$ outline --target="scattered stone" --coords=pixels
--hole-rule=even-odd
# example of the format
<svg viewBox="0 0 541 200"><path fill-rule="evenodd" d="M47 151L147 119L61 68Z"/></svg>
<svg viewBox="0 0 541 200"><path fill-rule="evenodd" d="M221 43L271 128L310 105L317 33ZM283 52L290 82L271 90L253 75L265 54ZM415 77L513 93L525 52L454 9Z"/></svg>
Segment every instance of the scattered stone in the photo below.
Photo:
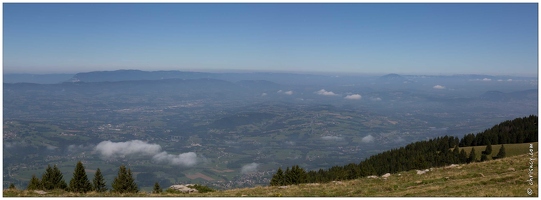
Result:
<svg viewBox="0 0 541 200"><path fill-rule="evenodd" d="M42 190L34 190L35 193L42 195L46 194L48 193Z"/></svg>
<svg viewBox="0 0 541 200"><path fill-rule="evenodd" d="M305 184L308 185L321 185L318 183L307 183L309 184Z"/></svg>
<svg viewBox="0 0 541 200"><path fill-rule="evenodd" d="M451 164L451 165L445 167L443 167L447 169L448 168L455 168L459 166L460 165L455 164Z"/></svg>
<svg viewBox="0 0 541 200"><path fill-rule="evenodd" d="M423 182L419 180L420 181L415 181L416 184L421 184Z"/></svg>
<svg viewBox="0 0 541 200"><path fill-rule="evenodd" d="M285 189L289 187L290 186L280 186L277 188L281 189Z"/></svg>
<svg viewBox="0 0 541 200"><path fill-rule="evenodd" d="M179 191L183 193L194 193L199 191L196 189L190 188L187 186L192 186L195 184L188 184L184 185L173 185L168 188Z"/></svg>
<svg viewBox="0 0 541 200"><path fill-rule="evenodd" d="M509 167L511 168L506 169L509 171L515 171L515 168Z"/></svg>
<svg viewBox="0 0 541 200"><path fill-rule="evenodd" d="M391 174L389 173L387 173L381 176L383 178L387 178L391 176Z"/></svg>
<svg viewBox="0 0 541 200"><path fill-rule="evenodd" d="M369 176L366 177L368 178L372 178L376 179L380 177L373 175Z"/></svg>
<svg viewBox="0 0 541 200"><path fill-rule="evenodd" d="M448 178L450 177L445 177L446 180L450 179Z"/></svg>
<svg viewBox="0 0 541 200"><path fill-rule="evenodd" d="M241 197L246 197L247 195L242 194Z"/></svg>
<svg viewBox="0 0 541 200"><path fill-rule="evenodd" d="M338 184L344 184L340 181L333 181L333 183Z"/></svg>
<svg viewBox="0 0 541 200"><path fill-rule="evenodd" d="M429 172L429 169L424 169L426 170L416 170L418 175L425 174L423 173Z"/></svg>
<svg viewBox="0 0 541 200"><path fill-rule="evenodd" d="M401 174L398 174L398 176L401 176Z"/></svg>

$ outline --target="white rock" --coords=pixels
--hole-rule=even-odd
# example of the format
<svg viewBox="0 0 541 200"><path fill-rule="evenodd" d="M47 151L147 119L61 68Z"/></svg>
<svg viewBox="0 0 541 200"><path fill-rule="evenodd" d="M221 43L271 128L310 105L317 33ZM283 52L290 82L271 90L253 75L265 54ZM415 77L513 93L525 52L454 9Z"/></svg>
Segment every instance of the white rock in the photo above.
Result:
<svg viewBox="0 0 541 200"><path fill-rule="evenodd" d="M198 190L196 189L190 188L186 186L192 186L195 184L188 184L184 185L173 185L168 188L173 189L179 191L183 193L191 193L198 192Z"/></svg>

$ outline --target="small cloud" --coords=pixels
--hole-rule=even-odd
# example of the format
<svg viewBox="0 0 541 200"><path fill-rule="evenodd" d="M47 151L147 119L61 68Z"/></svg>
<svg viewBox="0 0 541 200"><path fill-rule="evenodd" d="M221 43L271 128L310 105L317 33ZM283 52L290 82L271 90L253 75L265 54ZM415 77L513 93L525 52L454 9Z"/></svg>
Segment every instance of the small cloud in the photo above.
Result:
<svg viewBox="0 0 541 200"><path fill-rule="evenodd" d="M169 154L165 151L162 152L158 154L157 154L152 157L153 160L159 163L164 163L172 165L185 166L191 166L195 165L198 161L197 155L193 152L183 153L178 155L170 154Z"/></svg>
<svg viewBox="0 0 541 200"><path fill-rule="evenodd" d="M283 93L287 95L292 95L293 93L293 91L287 91Z"/></svg>
<svg viewBox="0 0 541 200"><path fill-rule="evenodd" d="M260 165L256 163L249 163L251 164L244 165L241 169L241 173L244 174L252 173L257 171L257 167Z"/></svg>
<svg viewBox="0 0 541 200"><path fill-rule="evenodd" d="M267 96L267 93L262 93L261 96Z"/></svg>
<svg viewBox="0 0 541 200"><path fill-rule="evenodd" d="M119 156L136 155L154 155L161 151L161 146L157 144L150 144L146 142L139 140L133 140L125 142L119 142L103 141L94 147L94 152L100 153L102 157L107 158L115 157Z"/></svg>
<svg viewBox="0 0 541 200"><path fill-rule="evenodd" d="M380 101L383 100L379 97L376 98L372 97L371 100L374 101Z"/></svg>
<svg viewBox="0 0 541 200"><path fill-rule="evenodd" d="M506 80L509 82L514 81L511 79Z"/></svg>
<svg viewBox="0 0 541 200"><path fill-rule="evenodd" d="M367 136L363 137L361 141L361 142L366 143L370 143L374 141L375 139L376 138L370 135Z"/></svg>
<svg viewBox="0 0 541 200"><path fill-rule="evenodd" d="M295 145L295 142L291 141L286 141L285 143L289 145Z"/></svg>
<svg viewBox="0 0 541 200"><path fill-rule="evenodd" d="M321 138L321 139L326 140L334 140L338 141L339 140L343 140L343 139L342 137L334 136L324 136L322 137Z"/></svg>
<svg viewBox="0 0 541 200"><path fill-rule="evenodd" d="M277 93L283 93L283 91L282 90L278 90Z"/></svg>
<svg viewBox="0 0 541 200"><path fill-rule="evenodd" d="M499 82L500 82L504 81L501 79L496 80Z"/></svg>
<svg viewBox="0 0 541 200"><path fill-rule="evenodd" d="M363 97L359 94L355 94L351 95L347 95L346 97L343 98L353 100L358 100L362 98Z"/></svg>
<svg viewBox="0 0 541 200"><path fill-rule="evenodd" d="M432 87L435 89L445 89L445 87L440 85L436 85Z"/></svg>
<svg viewBox="0 0 541 200"><path fill-rule="evenodd" d="M484 78L484 79L481 80L483 81L490 81L492 80L488 78Z"/></svg>
<svg viewBox="0 0 541 200"><path fill-rule="evenodd" d="M315 93L319 95L330 96L334 96L338 94L336 94L331 91L327 91L324 89L322 89L316 92Z"/></svg>

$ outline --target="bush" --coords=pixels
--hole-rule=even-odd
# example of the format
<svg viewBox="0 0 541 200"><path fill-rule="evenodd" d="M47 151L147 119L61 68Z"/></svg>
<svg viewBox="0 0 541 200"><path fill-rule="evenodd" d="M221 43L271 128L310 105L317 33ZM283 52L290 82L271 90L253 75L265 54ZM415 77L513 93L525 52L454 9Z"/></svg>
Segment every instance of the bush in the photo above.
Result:
<svg viewBox="0 0 541 200"><path fill-rule="evenodd" d="M207 186L196 184L192 186L187 186L187 187L198 190L199 193L201 193L214 192L215 190Z"/></svg>

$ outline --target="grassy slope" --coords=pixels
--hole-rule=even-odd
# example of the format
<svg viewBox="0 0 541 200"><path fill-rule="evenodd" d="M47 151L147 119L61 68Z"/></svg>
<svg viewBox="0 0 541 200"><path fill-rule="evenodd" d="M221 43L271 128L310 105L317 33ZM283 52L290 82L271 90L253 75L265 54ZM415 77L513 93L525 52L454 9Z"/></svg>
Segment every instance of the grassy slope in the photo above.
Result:
<svg viewBox="0 0 541 200"><path fill-rule="evenodd" d="M325 196L381 196L385 197L394 196L453 196L457 197L470 196L476 197L495 196L529 196L526 191L530 187L534 192L531 196L538 196L537 175L538 167L537 160L538 156L536 148L533 158L537 158L534 164L534 186L528 185L528 172L530 155L524 154L502 159L464 165L454 168L436 168L424 175L417 175L415 170L399 173L402 175L393 174L387 180L362 178L349 181L334 182L323 184L305 184L290 186L284 190L277 187L261 187L237 189L198 194L164 194L158 195L145 193L121 195L122 196L158 197L173 196L183 196L194 197L198 196L211 197L235 197L246 196L250 197L302 196L308 197ZM97 194L99 193L78 194L63 192L54 192L45 195L41 195L28 191L3 190L3 197L14 196L84 196L88 197L109 196L120 196L110 193ZM508 170L511 166L515 171Z"/></svg>
<svg viewBox="0 0 541 200"><path fill-rule="evenodd" d="M529 143L509 144L504 144L506 151L506 156L509 157L523 154L528 153L529 147L530 144L532 144L534 150L538 150L538 142L534 142L534 143ZM484 146L474 146L475 151L477 156L477 160L480 160L482 152L486 149L486 145L482 145ZM501 144L497 145L492 145L492 151L491 156L494 157L497 155L501 147ZM468 156L471 151L472 147L461 147L460 150L464 149ZM452 150L454 149L449 149Z"/></svg>

